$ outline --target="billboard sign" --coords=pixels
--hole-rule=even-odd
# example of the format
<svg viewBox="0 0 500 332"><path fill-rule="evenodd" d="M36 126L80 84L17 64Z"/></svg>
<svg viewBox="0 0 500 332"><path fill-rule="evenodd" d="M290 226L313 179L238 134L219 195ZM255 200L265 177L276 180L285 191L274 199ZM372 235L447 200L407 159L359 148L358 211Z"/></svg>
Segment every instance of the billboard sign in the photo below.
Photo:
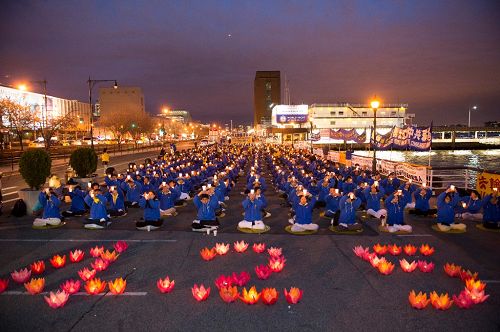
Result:
<svg viewBox="0 0 500 332"><path fill-rule="evenodd" d="M272 110L272 119L273 125L280 124L303 123L308 122L308 105L276 105Z"/></svg>

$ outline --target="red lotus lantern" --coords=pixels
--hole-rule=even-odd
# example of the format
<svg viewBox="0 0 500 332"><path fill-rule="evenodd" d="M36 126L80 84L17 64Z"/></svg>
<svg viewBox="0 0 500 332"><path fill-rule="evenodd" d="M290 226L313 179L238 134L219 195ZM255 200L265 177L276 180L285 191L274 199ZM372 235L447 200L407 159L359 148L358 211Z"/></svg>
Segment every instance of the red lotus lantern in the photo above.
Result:
<svg viewBox="0 0 500 332"><path fill-rule="evenodd" d="M275 304L278 298L278 293L276 289L274 288L264 288L261 292L261 300L264 304L268 305L272 305Z"/></svg>
<svg viewBox="0 0 500 332"><path fill-rule="evenodd" d="M388 246L388 251L391 255L395 256L400 255L402 251L402 247L398 246L395 244Z"/></svg>
<svg viewBox="0 0 500 332"><path fill-rule="evenodd" d="M24 286L29 294L33 295L38 294L43 291L43 289L45 285L45 279L43 278L37 278L39 279L34 278L29 281L30 282L24 283Z"/></svg>
<svg viewBox="0 0 500 332"><path fill-rule="evenodd" d="M475 280L471 278L471 279L466 280L465 285L466 283L466 288L470 291L477 291L479 292L484 290L486 286L487 285L479 280Z"/></svg>
<svg viewBox="0 0 500 332"><path fill-rule="evenodd" d="M60 288L68 294L71 295L76 293L80 290L81 284L82 283L78 280L75 281L75 280L70 279L60 285Z"/></svg>
<svg viewBox="0 0 500 332"><path fill-rule="evenodd" d="M425 293L419 292L417 296L414 290L412 290L409 294L408 298L410 303L413 308L418 309L423 309L430 303L430 299L427 298L427 294Z"/></svg>
<svg viewBox="0 0 500 332"><path fill-rule="evenodd" d="M48 305L52 308L56 309L64 306L68 300L69 298L69 294L64 291L58 291L55 293L51 292L49 293L49 297L45 296L44 297L45 300Z"/></svg>
<svg viewBox="0 0 500 332"><path fill-rule="evenodd" d="M116 252L120 253L124 252L128 248L128 244L124 241L118 241L114 244L114 248Z"/></svg>
<svg viewBox="0 0 500 332"><path fill-rule="evenodd" d="M58 255L54 255L50 261L51 264L54 268L58 269L64 267L66 262L66 255L61 255L63 256Z"/></svg>
<svg viewBox="0 0 500 332"><path fill-rule="evenodd" d="M31 270L29 270L26 268L22 269L21 270L12 272L11 275L12 279L17 283L21 284L26 282L30 279L31 275Z"/></svg>
<svg viewBox="0 0 500 332"><path fill-rule="evenodd" d="M421 251L419 252L425 256L429 256L433 254L435 250L432 246L431 248L428 244L422 244L419 250Z"/></svg>
<svg viewBox="0 0 500 332"><path fill-rule="evenodd" d="M39 260L31 264L31 270L33 274L38 274L36 275L42 274L45 270L45 264L43 260Z"/></svg>
<svg viewBox="0 0 500 332"><path fill-rule="evenodd" d="M170 280L168 276L167 275L165 279L161 279L161 277L157 282L157 287L161 293L170 293L173 289L175 285L175 281L174 280Z"/></svg>
<svg viewBox="0 0 500 332"><path fill-rule="evenodd" d="M456 265L447 263L444 266L444 270L447 275L451 277L459 277L462 269L461 266Z"/></svg>
<svg viewBox="0 0 500 332"><path fill-rule="evenodd" d="M378 266L381 261L385 261L385 258L383 257L379 258L376 254L370 256L370 260L369 261L372 266L372 267L377 268Z"/></svg>
<svg viewBox="0 0 500 332"><path fill-rule="evenodd" d="M478 272L474 273L469 270L462 269L459 275L462 281L467 281L468 279L472 279L476 280L478 277Z"/></svg>
<svg viewBox="0 0 500 332"><path fill-rule="evenodd" d="M91 264L92 268L99 272L106 270L109 266L109 261L102 259L98 258L93 262Z"/></svg>
<svg viewBox="0 0 500 332"><path fill-rule="evenodd" d="M219 294L222 300L227 303L231 303L237 300L239 296L239 294L238 290L236 286L230 287L232 286L224 286L226 287L221 287L219 291Z"/></svg>
<svg viewBox="0 0 500 332"><path fill-rule="evenodd" d="M276 257L276 258L281 256L282 254L282 248L272 247L267 249L268 253L271 257Z"/></svg>
<svg viewBox="0 0 500 332"><path fill-rule="evenodd" d="M485 295L484 289L483 291L479 291L475 289L470 290L466 288L465 287L464 291L474 304L478 304L484 302L489 296L490 295Z"/></svg>
<svg viewBox="0 0 500 332"><path fill-rule="evenodd" d="M100 256L101 258L109 263L115 262L118 257L116 251L112 251L106 250L107 251L102 252Z"/></svg>
<svg viewBox="0 0 500 332"><path fill-rule="evenodd" d="M246 287L245 289L244 287L240 297L241 301L249 305L253 305L253 304L257 303L260 298L261 294L257 291L255 286L253 286L247 291Z"/></svg>
<svg viewBox="0 0 500 332"><path fill-rule="evenodd" d="M247 243L243 241L240 242L236 241L237 242L234 242L233 247L237 253L242 253L246 251L248 247L248 243Z"/></svg>
<svg viewBox="0 0 500 332"><path fill-rule="evenodd" d="M230 248L230 245L228 244L220 243L216 243L215 248L216 253L219 255L226 255Z"/></svg>
<svg viewBox="0 0 500 332"><path fill-rule="evenodd" d="M91 270L85 267L85 268L79 271L78 272L79 276L84 282L89 280L95 277L97 271L95 269Z"/></svg>
<svg viewBox="0 0 500 332"><path fill-rule="evenodd" d="M249 273L245 271L243 271L239 273L241 274L236 274L235 271L232 275L232 282L240 287L246 286L245 285L250 281L250 277L251 278Z"/></svg>
<svg viewBox="0 0 500 332"><path fill-rule="evenodd" d="M106 287L106 282L100 281L102 280L98 278L94 278L87 281L84 287L86 291L89 295L96 295L102 292L103 292Z"/></svg>
<svg viewBox="0 0 500 332"><path fill-rule="evenodd" d="M104 248L103 246L99 247L97 246L95 247L90 249L90 255L95 258L100 257L101 253L104 252Z"/></svg>
<svg viewBox="0 0 500 332"><path fill-rule="evenodd" d="M416 269L418 265L417 262L413 261L410 263L405 259L401 259L400 262L401 269L405 272L409 272L408 273L412 272Z"/></svg>
<svg viewBox="0 0 500 332"><path fill-rule="evenodd" d="M0 279L0 293L4 292L7 288L9 283L9 279L7 278L5 279Z"/></svg>
<svg viewBox="0 0 500 332"><path fill-rule="evenodd" d="M257 253L261 253L265 251L266 247L265 243L254 243L252 247L253 251Z"/></svg>
<svg viewBox="0 0 500 332"><path fill-rule="evenodd" d="M429 273L433 271L435 266L434 263L431 262L421 261L419 259L418 263L418 267L420 271L425 273Z"/></svg>
<svg viewBox="0 0 500 332"><path fill-rule="evenodd" d="M360 258L365 259L365 258L369 253L369 248L364 248L361 246L355 246L353 250L356 256Z"/></svg>
<svg viewBox="0 0 500 332"><path fill-rule="evenodd" d="M214 259L217 254L215 248L210 249L208 248L203 248L200 252L200 254L203 260L208 261Z"/></svg>
<svg viewBox="0 0 500 332"><path fill-rule="evenodd" d="M215 284L218 289L220 289L224 287L231 287L234 281L233 277L231 276L220 275L215 281Z"/></svg>
<svg viewBox="0 0 500 332"><path fill-rule="evenodd" d="M467 291L463 290L458 296L454 295L453 296L453 301L457 307L464 309L468 309L474 305L474 302Z"/></svg>
<svg viewBox="0 0 500 332"><path fill-rule="evenodd" d="M303 291L298 288L294 287L291 287L289 293L285 288L284 290L284 294L286 299L289 304L296 304L300 301L301 297L302 299Z"/></svg>
<svg viewBox="0 0 500 332"><path fill-rule="evenodd" d="M384 245L383 246L378 243L377 244L373 246L373 250L379 255L385 255L387 252L387 247L388 246Z"/></svg>
<svg viewBox="0 0 500 332"><path fill-rule="evenodd" d="M270 276L272 272L270 268L267 266L265 265L255 266L255 272L258 278L259 279L263 280L267 280Z"/></svg>
<svg viewBox="0 0 500 332"><path fill-rule="evenodd" d="M125 291L127 283L124 279L120 277L121 278L116 278L115 280L111 282L110 280L108 283L108 287L111 293L115 295L123 294L124 290Z"/></svg>
<svg viewBox="0 0 500 332"><path fill-rule="evenodd" d="M408 244L403 247L403 249L406 255L411 256L415 255L416 251L417 251L417 247L413 246L415 245Z"/></svg>
<svg viewBox="0 0 500 332"><path fill-rule="evenodd" d="M394 269L395 265L392 262L384 260L381 260L377 266L378 269L380 273L384 275L388 275L392 273Z"/></svg>
<svg viewBox="0 0 500 332"><path fill-rule="evenodd" d="M269 260L269 261L268 265L272 272L281 272L285 266L286 258L285 260L284 256L280 256L278 257L271 257Z"/></svg>
<svg viewBox="0 0 500 332"><path fill-rule="evenodd" d="M75 263L80 261L83 260L84 256L84 252L81 250L77 250L73 251L70 251L69 257L71 262Z"/></svg>
<svg viewBox="0 0 500 332"><path fill-rule="evenodd" d="M378 258L377 254L374 252L369 252L362 258L366 261L370 262L376 258Z"/></svg>
<svg viewBox="0 0 500 332"><path fill-rule="evenodd" d="M210 287L207 288L206 289L202 283L198 288L198 285L196 283L192 289L192 294L195 299L199 302L204 301L209 297L210 293Z"/></svg>
<svg viewBox="0 0 500 332"><path fill-rule="evenodd" d="M430 300L432 305L437 309L442 310L446 310L450 308L453 303L453 302L447 293L439 295L434 291L435 292L430 293Z"/></svg>

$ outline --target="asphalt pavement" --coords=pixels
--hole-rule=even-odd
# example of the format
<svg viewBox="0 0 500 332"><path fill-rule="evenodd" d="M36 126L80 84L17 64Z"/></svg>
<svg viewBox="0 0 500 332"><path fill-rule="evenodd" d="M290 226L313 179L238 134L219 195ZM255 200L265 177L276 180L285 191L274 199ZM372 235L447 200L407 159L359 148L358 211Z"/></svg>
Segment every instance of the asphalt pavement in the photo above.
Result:
<svg viewBox="0 0 500 332"><path fill-rule="evenodd" d="M110 249L116 240L126 240L130 247L105 271L98 273L98 277L108 281L121 276L127 280L127 296L87 296L83 294L71 296L65 307L54 311L45 303L42 295L26 295L24 287L10 282L8 290L0 295L0 331L50 330L55 331L111 331L115 330L156 331L404 331L498 331L500 327L500 262L498 254L500 234L480 231L471 222L465 234L442 234L432 230L433 219L406 215L407 221L414 229L412 236L378 233L376 221L359 212L364 231L358 235L339 235L328 230L329 220L319 217L319 210L315 210L313 219L320 224L319 233L307 236L294 236L285 232L288 210L280 205L281 201L270 186L266 194L272 216L264 220L272 229L263 235L244 234L237 231L236 225L242 218L242 184L240 180L231 193L226 216L221 219L221 228L216 236L191 232L190 224L196 212L192 202L178 210L179 216L166 218L161 229L153 232L136 231L134 225L143 211L130 209L128 216L115 220L108 229L100 231L83 230L81 218L68 219L66 225L57 229L39 231L31 229L32 217L17 218L6 216L0 217L0 278L7 278L12 271L25 267L36 260L43 259L47 266L45 291L55 290L66 279L78 279L77 271L90 264L89 249L97 245ZM491 297L485 302L467 310L454 306L446 311L435 310L431 305L420 311L410 308L407 294L413 289L419 291L458 294L464 286L460 279L448 277L442 270L446 262L454 263L479 273L479 279L487 281L486 292ZM352 248L357 245L371 248L375 243L404 245L410 243L418 246L426 242L437 250L431 257L414 256L414 260L423 259L436 263L432 273L405 273L399 268L398 257L385 256L397 265L392 275L384 276L353 254ZM275 287L280 293L277 303L268 307L261 303L247 305L240 301L228 305L220 299L213 281L220 275L248 271L252 277L246 287L255 285L259 291L265 287ZM250 244L262 242L269 246L282 247L287 264L282 272L272 274L268 280L258 280L254 271L255 266L267 263L268 255L255 253L250 248L244 253L237 253L233 250L208 262L202 260L199 253L202 248L214 246L218 242L231 243L243 239ZM65 254L76 248L85 250L87 257L80 263L67 263L66 267L55 270L47 260L55 254ZM197 303L190 293L194 283L212 287L208 301ZM283 289L294 286L303 290L303 298L297 305L290 305L284 300ZM156 281L167 275L176 281L175 289L169 294L161 294L156 288Z"/></svg>

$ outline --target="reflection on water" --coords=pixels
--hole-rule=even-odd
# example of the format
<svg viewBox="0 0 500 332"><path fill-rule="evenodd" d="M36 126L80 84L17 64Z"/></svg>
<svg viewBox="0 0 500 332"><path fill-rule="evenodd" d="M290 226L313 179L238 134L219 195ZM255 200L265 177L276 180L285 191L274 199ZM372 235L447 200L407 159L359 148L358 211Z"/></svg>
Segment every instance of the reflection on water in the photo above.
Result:
<svg viewBox="0 0 500 332"><path fill-rule="evenodd" d="M428 165L430 161L430 166L435 167L441 167L466 166L495 171L499 171L500 169L498 163L500 160L500 149L492 149L490 150L437 150L429 152L399 151L377 151L377 157L383 159L405 162L422 165ZM367 151L355 151L355 154L365 156L372 156L372 153Z"/></svg>

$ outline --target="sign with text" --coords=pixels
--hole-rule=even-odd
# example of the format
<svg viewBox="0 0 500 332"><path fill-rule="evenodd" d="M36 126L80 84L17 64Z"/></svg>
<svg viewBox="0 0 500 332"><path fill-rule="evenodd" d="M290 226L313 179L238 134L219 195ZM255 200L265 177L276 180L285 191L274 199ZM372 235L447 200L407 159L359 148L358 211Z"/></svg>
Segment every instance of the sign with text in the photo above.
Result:
<svg viewBox="0 0 500 332"><path fill-rule="evenodd" d="M498 174L489 173L485 172L483 172L477 175L477 182L476 189L481 195L483 197L488 194L492 194L494 190L494 188L497 188L497 190L500 190L500 175Z"/></svg>
<svg viewBox="0 0 500 332"><path fill-rule="evenodd" d="M306 123L308 120L308 105L278 105L272 108L272 125L280 124L301 123Z"/></svg>

